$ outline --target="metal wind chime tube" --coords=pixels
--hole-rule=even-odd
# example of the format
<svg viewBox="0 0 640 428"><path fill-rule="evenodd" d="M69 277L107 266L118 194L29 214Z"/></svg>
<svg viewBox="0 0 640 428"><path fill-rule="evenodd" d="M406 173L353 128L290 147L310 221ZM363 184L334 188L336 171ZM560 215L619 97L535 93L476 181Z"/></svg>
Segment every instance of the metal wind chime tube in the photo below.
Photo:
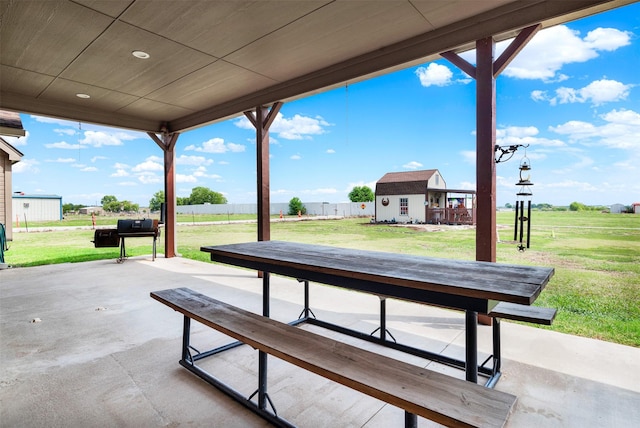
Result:
<svg viewBox="0 0 640 428"><path fill-rule="evenodd" d="M516 203L515 216L514 241L518 241L518 250L522 252L527 248L530 248L531 218L531 199L532 193L530 187L534 185L530 180L530 174L525 177L522 174L531 170L530 162L525 151L525 155L521 161L519 166L520 174L519 173L520 180L516 185L521 187L517 194L517 199ZM526 223L526 247L524 244L524 237L525 221ZM525 216L524 203L526 199L527 205L527 212Z"/></svg>

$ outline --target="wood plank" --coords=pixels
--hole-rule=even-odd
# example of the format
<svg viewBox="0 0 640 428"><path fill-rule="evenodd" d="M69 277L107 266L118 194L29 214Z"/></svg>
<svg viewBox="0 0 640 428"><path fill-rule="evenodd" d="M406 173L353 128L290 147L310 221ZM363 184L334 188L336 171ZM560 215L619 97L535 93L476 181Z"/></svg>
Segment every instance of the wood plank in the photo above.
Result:
<svg viewBox="0 0 640 428"><path fill-rule="evenodd" d="M547 325L551 325L556 316L557 310L553 308L549 308L532 306L526 306L504 302L500 302L489 314L489 316L533 323Z"/></svg>
<svg viewBox="0 0 640 428"><path fill-rule="evenodd" d="M474 298L510 302L531 305L554 274L554 268L549 268L496 263L447 259L381 252L348 249L335 247L276 241L261 241L248 243L201 247L201 251L209 252L213 261L224 258L224 262L238 266L251 267L253 263L266 263L272 273L281 273L291 268L333 276L335 282L331 285L340 285L340 277L388 285L392 285Z"/></svg>
<svg viewBox="0 0 640 428"><path fill-rule="evenodd" d="M415 414L449 426L503 427L516 400L515 396L458 379L333 340L229 305L186 288L179 288L152 292L151 297L197 321L260 350L300 367Z"/></svg>

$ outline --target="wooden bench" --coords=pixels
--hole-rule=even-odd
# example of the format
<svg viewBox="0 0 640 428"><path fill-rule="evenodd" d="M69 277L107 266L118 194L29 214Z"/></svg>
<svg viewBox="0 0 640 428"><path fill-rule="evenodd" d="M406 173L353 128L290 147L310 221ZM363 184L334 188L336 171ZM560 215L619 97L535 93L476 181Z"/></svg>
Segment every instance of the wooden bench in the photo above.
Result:
<svg viewBox="0 0 640 428"><path fill-rule="evenodd" d="M264 353L264 367L266 371L266 353L358 391L405 410L405 426L414 428L417 424L417 415L448 426L466 426L503 427L516 400L515 396L413 365L359 348L229 305L186 288L177 288L150 293L152 297L184 315L183 357L180 363L252 410L279 426L291 426L288 422L267 410L265 404L250 402L253 395L247 399L226 386L221 387L219 381L195 365L195 359L190 357L189 334L189 323L192 319L221 332ZM266 394L266 372L264 378L265 386L259 381L259 388Z"/></svg>
<svg viewBox="0 0 640 428"><path fill-rule="evenodd" d="M501 375L501 343L500 320L507 319L543 325L551 325L556 316L557 310L553 308L530 306L506 302L499 302L487 316L493 318L492 330L492 354L479 365L479 372L488 377L485 387L494 387ZM400 344L386 327L386 302L387 296L377 295L380 299L380 325L368 335L363 333L317 319L309 304L309 280L297 278L298 283L304 283L304 308L300 314L298 323L307 322L335 331L415 355L429 359L458 368L464 368L465 362L424 350ZM492 367L486 367L488 362L492 361ZM445 307L448 309L459 310L455 308ZM387 335L391 337L391 341L387 339ZM378 337L374 336L378 332Z"/></svg>
<svg viewBox="0 0 640 428"><path fill-rule="evenodd" d="M505 302L499 302L488 315L493 318L500 318L544 325L551 325L556 316L557 310L553 308L549 308L523 305Z"/></svg>

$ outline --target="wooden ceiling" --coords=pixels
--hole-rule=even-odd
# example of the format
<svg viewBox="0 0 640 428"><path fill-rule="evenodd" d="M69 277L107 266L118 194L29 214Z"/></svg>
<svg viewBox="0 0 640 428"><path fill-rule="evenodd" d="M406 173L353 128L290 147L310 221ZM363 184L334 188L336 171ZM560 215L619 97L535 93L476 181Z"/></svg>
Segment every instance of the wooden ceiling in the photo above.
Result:
<svg viewBox="0 0 640 428"><path fill-rule="evenodd" d="M259 105L290 100L439 58L439 52L469 50L477 39L493 36L497 40L513 37L520 29L538 23L548 27L628 4L635 0L349 0L170 1L166 0L0 0L0 109L153 132L163 129L179 132L236 116ZM147 59L137 59L132 51L145 51L151 56ZM75 94L87 94L91 98L79 98Z"/></svg>

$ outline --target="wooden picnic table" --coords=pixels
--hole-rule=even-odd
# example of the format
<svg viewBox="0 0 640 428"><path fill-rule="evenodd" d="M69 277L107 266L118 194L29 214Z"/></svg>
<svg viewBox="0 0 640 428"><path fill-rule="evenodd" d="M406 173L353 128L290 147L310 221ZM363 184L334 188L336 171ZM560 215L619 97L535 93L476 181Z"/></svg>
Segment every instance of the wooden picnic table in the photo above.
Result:
<svg viewBox="0 0 640 428"><path fill-rule="evenodd" d="M467 381L477 382L477 312L488 314L500 301L531 306L554 274L553 268L473 261L466 261L373 251L351 249L282 241L260 241L247 243L200 247L201 251L210 253L212 261L263 271L263 315L269 317L269 272L382 296L465 310L465 368Z"/></svg>

